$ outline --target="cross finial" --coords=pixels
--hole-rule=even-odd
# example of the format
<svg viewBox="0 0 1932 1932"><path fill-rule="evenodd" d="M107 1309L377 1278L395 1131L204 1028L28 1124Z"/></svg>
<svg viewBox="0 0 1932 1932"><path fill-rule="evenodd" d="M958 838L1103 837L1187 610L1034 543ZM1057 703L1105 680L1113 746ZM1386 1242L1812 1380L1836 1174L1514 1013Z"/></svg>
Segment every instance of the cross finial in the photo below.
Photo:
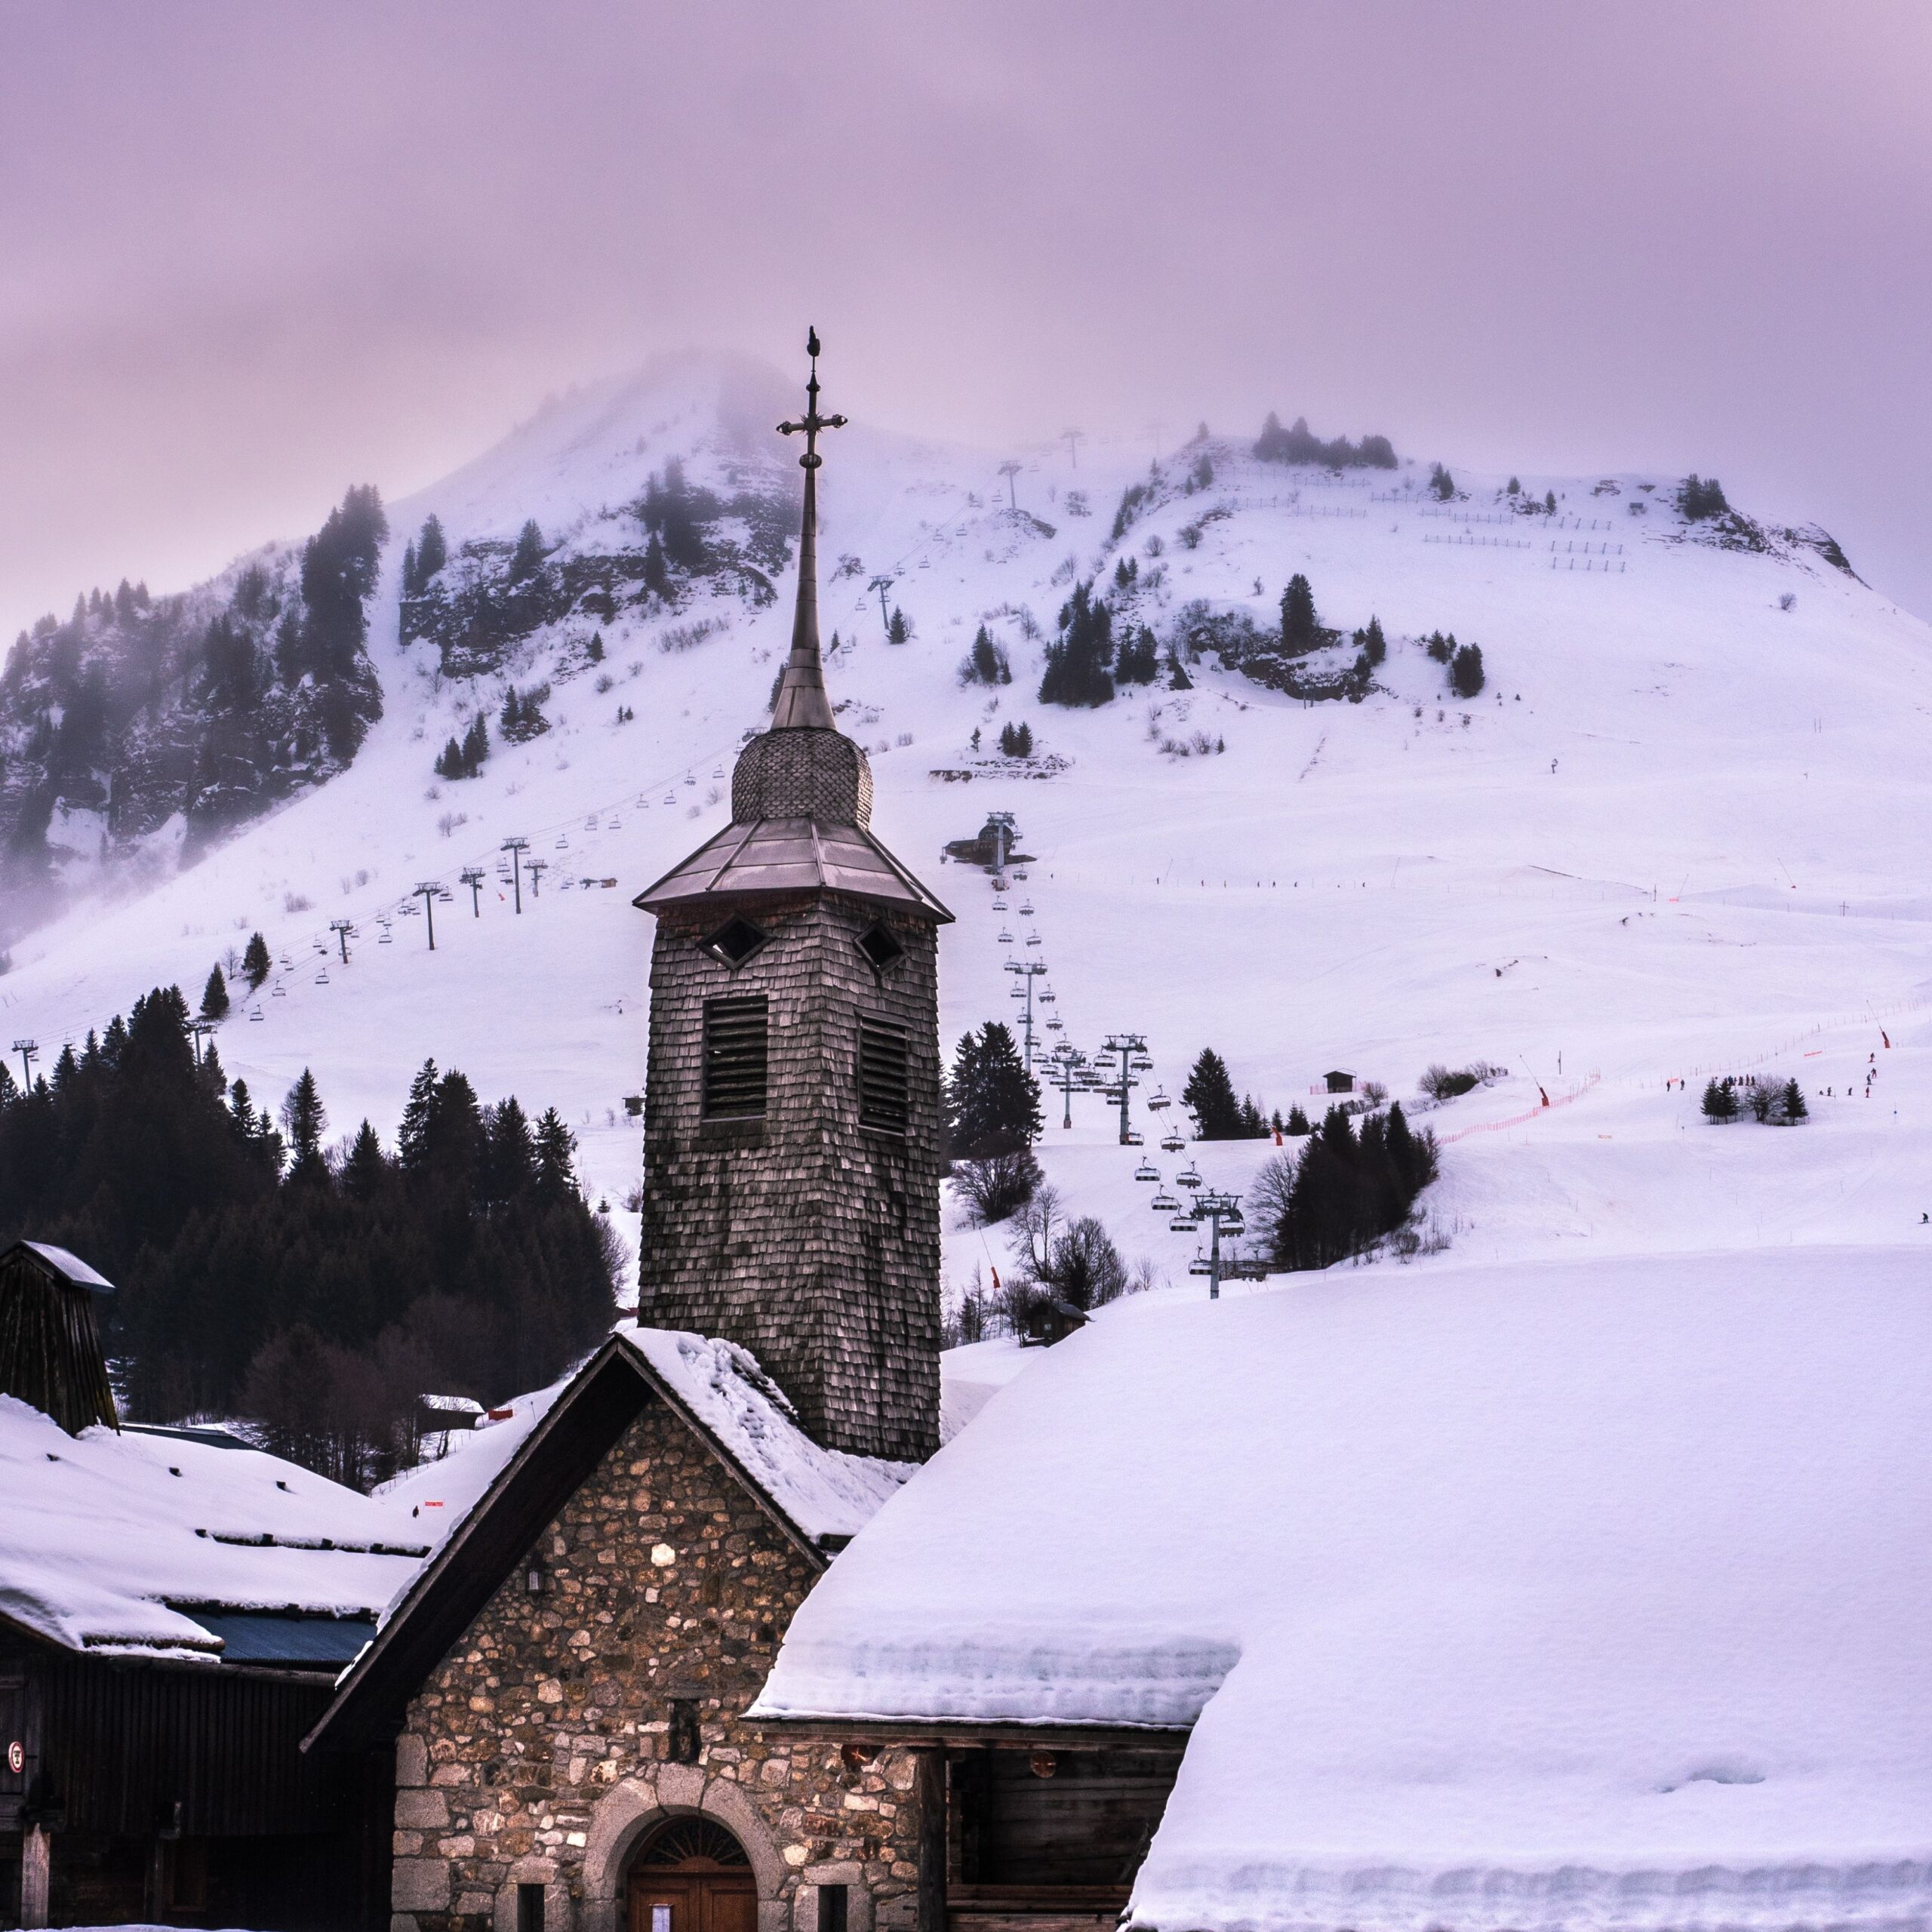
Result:
<svg viewBox="0 0 1932 1932"><path fill-rule="evenodd" d="M803 431L807 438L805 452L799 460L801 466L811 472L820 466L823 460L816 451L816 436L821 429L845 426L848 420L841 415L820 416L817 405L820 387L815 368L821 345L814 328L808 327L806 348L811 362L807 389L808 408L801 420L783 422L777 426L779 432L787 435Z"/></svg>
<svg viewBox="0 0 1932 1932"><path fill-rule="evenodd" d="M774 704L773 729L807 728L836 730L833 713L824 688L817 624L816 471L823 461L815 447L819 431L845 426L843 415L823 416L818 411L819 383L815 367L821 346L814 329L808 329L806 346L812 362L807 389L808 408L801 420L780 423L778 432L788 435L803 431L806 438L805 452L799 460L805 476L798 560L798 583L792 648Z"/></svg>

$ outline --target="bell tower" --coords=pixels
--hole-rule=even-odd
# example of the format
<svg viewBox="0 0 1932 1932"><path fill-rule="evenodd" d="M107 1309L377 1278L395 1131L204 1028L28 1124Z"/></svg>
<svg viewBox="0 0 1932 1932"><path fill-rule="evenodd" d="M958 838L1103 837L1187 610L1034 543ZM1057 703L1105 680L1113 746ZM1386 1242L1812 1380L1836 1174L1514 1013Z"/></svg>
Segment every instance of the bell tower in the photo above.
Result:
<svg viewBox="0 0 1932 1932"><path fill-rule="evenodd" d="M952 916L872 835L872 777L863 749L838 730L823 681L816 597L816 438L846 419L820 414L817 334L810 332L806 412L779 432L804 434L804 496L795 626L771 728L745 746L732 777L731 823L635 900L657 918L651 959L640 1319L723 1337L749 1348L791 1400L805 1429L824 1446L867 1455L920 1460L938 1447L941 1117L936 934Z"/></svg>

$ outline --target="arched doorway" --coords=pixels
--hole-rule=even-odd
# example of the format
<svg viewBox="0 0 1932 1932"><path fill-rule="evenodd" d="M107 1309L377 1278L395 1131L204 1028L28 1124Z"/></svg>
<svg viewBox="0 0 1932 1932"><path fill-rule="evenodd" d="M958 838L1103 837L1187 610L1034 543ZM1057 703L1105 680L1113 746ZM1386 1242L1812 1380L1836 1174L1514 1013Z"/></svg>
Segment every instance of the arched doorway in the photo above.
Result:
<svg viewBox="0 0 1932 1932"><path fill-rule="evenodd" d="M650 1835L631 1864L628 1880L628 1932L756 1932L757 1899L753 1872L744 1849L728 1829L708 1817L691 1815L672 1817Z"/></svg>

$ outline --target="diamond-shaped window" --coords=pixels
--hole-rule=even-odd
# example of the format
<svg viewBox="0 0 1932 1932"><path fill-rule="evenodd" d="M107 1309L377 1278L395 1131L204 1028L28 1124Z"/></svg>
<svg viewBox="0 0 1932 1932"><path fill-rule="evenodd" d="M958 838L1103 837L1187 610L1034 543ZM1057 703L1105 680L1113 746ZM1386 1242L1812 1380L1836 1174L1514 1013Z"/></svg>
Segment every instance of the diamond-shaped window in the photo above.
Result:
<svg viewBox="0 0 1932 1932"><path fill-rule="evenodd" d="M855 943L876 971L884 972L904 955L905 949L883 923L875 922L856 940Z"/></svg>
<svg viewBox="0 0 1932 1932"><path fill-rule="evenodd" d="M704 939L703 948L734 971L744 964L767 944L770 935L743 917L734 917Z"/></svg>

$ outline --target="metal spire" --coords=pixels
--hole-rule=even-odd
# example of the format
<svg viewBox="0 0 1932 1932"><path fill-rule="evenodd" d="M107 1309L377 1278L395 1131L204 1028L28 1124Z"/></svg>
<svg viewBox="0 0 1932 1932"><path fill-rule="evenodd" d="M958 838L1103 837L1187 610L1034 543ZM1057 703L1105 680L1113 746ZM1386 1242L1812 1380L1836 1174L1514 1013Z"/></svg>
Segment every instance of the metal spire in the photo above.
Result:
<svg viewBox="0 0 1932 1932"><path fill-rule="evenodd" d="M805 452L798 460L805 473L798 590L792 648L777 699L772 728L836 728L823 681L817 620L816 540L816 472L823 461L815 447L819 431L846 425L843 415L821 416L818 411L819 383L815 367L821 346L814 329L808 329L806 347L812 363L807 388L808 408L801 420L781 423L777 427L780 434L805 433Z"/></svg>

